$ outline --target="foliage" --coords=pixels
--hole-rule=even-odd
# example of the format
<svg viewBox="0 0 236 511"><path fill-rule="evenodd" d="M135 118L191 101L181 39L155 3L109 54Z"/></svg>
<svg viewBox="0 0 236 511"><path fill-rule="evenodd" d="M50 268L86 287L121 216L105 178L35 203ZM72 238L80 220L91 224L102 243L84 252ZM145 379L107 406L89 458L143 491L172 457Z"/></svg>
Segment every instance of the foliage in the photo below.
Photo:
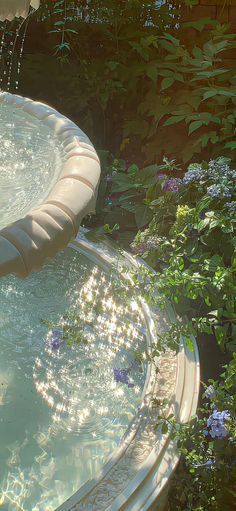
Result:
<svg viewBox="0 0 236 511"><path fill-rule="evenodd" d="M236 465L235 461L236 449L236 400L235 396L236 386L235 374L236 370L236 354L227 367L218 382L210 381L210 385L205 388L202 405L198 411L198 415L192 418L191 422L186 424L179 424L174 420L172 415L166 417L161 413L158 418L157 427L161 427L164 433L169 429L171 437L176 440L179 449L183 456L179 469L173 479L169 499L169 511L180 511L184 510L199 511L230 511L235 508L236 502L235 482L236 478Z"/></svg>
<svg viewBox="0 0 236 511"><path fill-rule="evenodd" d="M199 164L191 164L183 179L178 179L178 188L171 189L167 185L171 180L163 174L158 182L158 197L151 201L148 206L152 212L153 218L148 228L138 233L132 245L133 250L146 259L148 263L157 268L157 274L153 279L160 295L165 296L173 301L179 314L187 313L197 331L215 335L220 346L231 351L235 351L236 327L235 301L236 281L235 274L236 208L236 172L230 168L228 159L222 158Z"/></svg>
<svg viewBox="0 0 236 511"><path fill-rule="evenodd" d="M235 502L235 382L236 363L235 354L236 324L235 298L236 284L235 230L236 216L236 171L231 169L230 158L235 161L236 77L230 61L230 54L235 51L236 36L229 25L222 25L208 18L183 21L182 8L177 3L134 0L83 0L79 2L64 0L49 3L45 0L36 15L39 23L32 21L32 29L26 42L26 54L23 59L23 72L20 92L47 101L77 122L90 136L100 151L103 173L99 191L97 223L106 225L97 228L96 233L117 237L120 226L120 241L132 241L134 231L141 228L131 246L134 253L142 257L157 270L155 274L147 268L133 275L133 290L141 291L147 300L154 300L162 308L169 299L180 317L187 314L187 320L170 325L169 331L158 335L156 343L152 346L154 355L167 346L176 349L181 335L185 335L191 350L191 335L202 333L213 335L223 351L230 353L231 360L219 382L211 382L212 398L205 401L191 424L179 425L170 417L158 416L164 433L169 427L183 455L181 467L174 479L169 503L170 511L225 511L233 509ZM86 342L83 324L69 317L55 328L47 323L53 350L62 342ZM186 173L186 166L192 159L204 162L191 164ZM196 5L196 0L185 0L189 7ZM35 39L38 31L40 47ZM48 80L48 76L53 76L53 84Z"/></svg>
<svg viewBox="0 0 236 511"><path fill-rule="evenodd" d="M40 31L44 30L47 45L43 48L44 56L33 55L31 45L23 61L22 92L28 93L29 81L32 88L32 72L38 73L33 88L36 96L44 90L46 98L73 118L89 133L96 145L130 161L145 161L145 165L162 161L163 155L185 164L198 155L199 160L210 155L215 157L222 153L232 157L235 147L235 72L228 59L229 67L226 60L235 49L235 34L230 33L229 25L219 25L214 19L199 19L188 22L182 20L182 11L178 6L163 2L132 0L117 2L113 0L82 2L78 4L69 0L63 0L50 4L46 3L39 12ZM46 72L52 65L55 87L48 86L48 76Z"/></svg>

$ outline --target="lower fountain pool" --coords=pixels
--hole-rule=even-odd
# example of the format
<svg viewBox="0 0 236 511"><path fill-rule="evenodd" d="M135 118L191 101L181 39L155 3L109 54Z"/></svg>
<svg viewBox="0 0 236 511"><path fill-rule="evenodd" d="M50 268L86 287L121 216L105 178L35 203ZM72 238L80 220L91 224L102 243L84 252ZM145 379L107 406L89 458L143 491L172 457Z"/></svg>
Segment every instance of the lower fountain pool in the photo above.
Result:
<svg viewBox="0 0 236 511"><path fill-rule="evenodd" d="M113 289L114 272L108 273L85 255L69 248L61 252L40 271L32 274L23 281L13 276L2 277L0 281L0 343L1 347L0 370L0 508L4 511L53 511L85 483L97 474L119 444L130 422L136 414L142 399L146 370L135 358L135 353L145 350L147 341L145 320L138 304L131 299L126 304Z"/></svg>

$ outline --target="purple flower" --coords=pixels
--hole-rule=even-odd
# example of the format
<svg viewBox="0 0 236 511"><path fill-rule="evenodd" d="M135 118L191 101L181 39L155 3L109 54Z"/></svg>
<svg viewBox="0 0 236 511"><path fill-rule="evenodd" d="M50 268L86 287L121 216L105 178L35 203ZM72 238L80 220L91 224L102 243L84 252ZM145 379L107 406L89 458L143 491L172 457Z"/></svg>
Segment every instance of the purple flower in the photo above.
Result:
<svg viewBox="0 0 236 511"><path fill-rule="evenodd" d="M194 228L192 224L188 224L186 229L185 231L185 235L189 237L193 237L198 234L198 233L197 229Z"/></svg>
<svg viewBox="0 0 236 511"><path fill-rule="evenodd" d="M167 174L162 173L158 173L157 176L157 180L159 181L163 181L161 180L167 179L168 175L167 177Z"/></svg>
<svg viewBox="0 0 236 511"><path fill-rule="evenodd" d="M51 348L52 350L56 350L60 348L61 344L63 341L63 330L60 328L56 328L52 330L51 343Z"/></svg>
<svg viewBox="0 0 236 511"><path fill-rule="evenodd" d="M131 248L133 253L137 255L143 255L144 252L147 251L147 243L145 242L141 242L137 244L131 244Z"/></svg>
<svg viewBox="0 0 236 511"><path fill-rule="evenodd" d="M170 178L164 183L163 190L164 192L168 192L169 191L174 193L178 192L179 188L179 180L178 180L175 178Z"/></svg>
<svg viewBox="0 0 236 511"><path fill-rule="evenodd" d="M140 363L139 361L135 361L127 368L113 368L113 372L114 378L117 383L121 383L125 384L130 388L134 387L134 384L130 383L129 380L129 373L132 371L136 371L140 370Z"/></svg>
<svg viewBox="0 0 236 511"><path fill-rule="evenodd" d="M129 377L128 375L131 369L130 368L122 368L124 369L118 368L113 368L113 372L115 381L118 383L122 383L128 386L129 388L134 387L134 384L133 384L129 382Z"/></svg>

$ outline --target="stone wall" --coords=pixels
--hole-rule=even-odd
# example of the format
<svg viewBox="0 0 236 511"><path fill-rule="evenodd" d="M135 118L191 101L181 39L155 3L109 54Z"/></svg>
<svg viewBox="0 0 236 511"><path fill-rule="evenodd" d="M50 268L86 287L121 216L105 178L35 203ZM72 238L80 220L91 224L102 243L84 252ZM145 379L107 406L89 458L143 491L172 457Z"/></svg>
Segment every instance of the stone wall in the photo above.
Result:
<svg viewBox="0 0 236 511"><path fill-rule="evenodd" d="M222 24L230 24L229 28L229 32L236 33L236 0L199 0L199 4L190 8L185 6L184 17L184 21L189 21L196 20L200 18L210 18L218 20ZM236 68L236 49L232 50L228 50L220 55L224 60L225 65L229 68ZM197 32L191 29L186 32L186 40L196 38L197 42ZM206 26L205 31L208 27Z"/></svg>
<svg viewBox="0 0 236 511"><path fill-rule="evenodd" d="M231 23L231 30L236 28L236 0L199 0L198 5L191 8L186 8L186 18L189 20L204 17L209 17L217 20L221 23Z"/></svg>

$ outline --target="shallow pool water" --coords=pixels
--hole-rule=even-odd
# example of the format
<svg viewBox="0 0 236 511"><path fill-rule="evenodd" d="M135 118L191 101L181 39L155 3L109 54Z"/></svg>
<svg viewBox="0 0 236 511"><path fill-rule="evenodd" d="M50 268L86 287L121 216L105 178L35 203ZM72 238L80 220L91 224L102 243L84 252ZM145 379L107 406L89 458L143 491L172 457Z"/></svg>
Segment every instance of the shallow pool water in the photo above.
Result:
<svg viewBox="0 0 236 511"><path fill-rule="evenodd" d="M0 103L0 188L1 192L0 201L0 228L7 226L10 223L26 215L31 208L39 205L46 197L53 186L61 170L64 156L62 148L53 134L53 131L41 121L13 106Z"/></svg>
<svg viewBox="0 0 236 511"><path fill-rule="evenodd" d="M111 277L84 256L69 248L59 254L40 271L23 280L8 276L0 279L0 489L0 509L4 511L53 511L88 480L96 475L118 445L129 423L134 416L141 401L146 371L135 360L134 353L144 349L146 344L144 319L135 302L131 300L127 304L114 293Z"/></svg>

